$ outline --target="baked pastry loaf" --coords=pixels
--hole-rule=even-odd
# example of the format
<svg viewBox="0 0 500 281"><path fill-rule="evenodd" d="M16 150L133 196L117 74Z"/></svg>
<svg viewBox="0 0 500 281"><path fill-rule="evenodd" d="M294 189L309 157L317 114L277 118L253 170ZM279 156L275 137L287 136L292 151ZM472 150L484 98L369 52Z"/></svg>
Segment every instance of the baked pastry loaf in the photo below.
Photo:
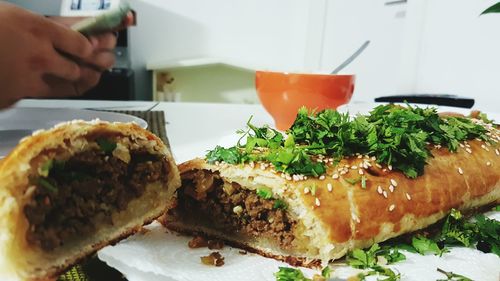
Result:
<svg viewBox="0 0 500 281"><path fill-rule="evenodd" d="M142 226L163 214L172 203L171 197L180 184L179 172L168 149L157 136L133 123L109 123L96 120L91 122L75 121L61 124L49 130L36 132L31 136L23 139L15 149L0 162L0 280L45 280L53 278L84 257L139 230Z"/></svg>
<svg viewBox="0 0 500 281"><path fill-rule="evenodd" d="M293 265L311 266L339 258L354 248L363 248L399 235L427 227L446 216L452 208L466 210L500 201L500 156L499 149L481 140L469 140L462 144L454 154L438 145L431 147L433 157L429 159L422 175L412 179L386 165L380 165L371 157L360 155L343 158L338 164L328 158L315 159L326 164L326 173L317 177L311 176L291 175L276 171L268 162L233 164L218 162L211 164L204 159L194 159L180 165L182 186L178 191L176 207L169 211L163 222L168 228L186 233L200 233L225 240L229 243L263 255L285 261ZM500 138L497 131L492 134L496 144Z"/></svg>

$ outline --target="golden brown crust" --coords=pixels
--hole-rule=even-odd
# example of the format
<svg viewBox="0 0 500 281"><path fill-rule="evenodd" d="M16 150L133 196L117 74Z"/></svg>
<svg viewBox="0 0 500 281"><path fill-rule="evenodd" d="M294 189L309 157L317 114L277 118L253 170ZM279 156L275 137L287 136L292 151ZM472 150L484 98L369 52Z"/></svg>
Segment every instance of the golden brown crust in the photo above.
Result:
<svg viewBox="0 0 500 281"><path fill-rule="evenodd" d="M322 247L332 244L336 248L329 254L329 258L338 258L349 249L368 246L376 242L380 242L399 235L427 227L447 215L452 208L466 210L489 204L500 200L500 157L495 149L482 141L474 140L468 142L469 147L460 147L456 153L451 153L445 148L432 148L433 157L429 160L423 175L413 179L408 178L400 172L391 170L387 167L375 168L375 162L362 156L342 160L337 166L329 165L325 177L296 181L283 179L281 175L268 168L262 170L257 163L254 168L248 165L208 164L202 159L195 159L179 165L181 175L187 171L202 169L220 173L225 180L237 182L245 189L250 181L256 184L270 183L269 187L285 199L297 196L307 213L306 217L316 224L320 224L323 231L315 233L327 237ZM341 175L342 167L348 165L347 173ZM366 178L366 185L363 189L360 177ZM368 161L371 167L359 169ZM188 225L184 225L185 230L192 229ZM182 223L177 225L177 229L182 228ZM314 185L314 196L311 191ZM310 257L306 252L303 256ZM268 254L273 254L272 249Z"/></svg>
<svg viewBox="0 0 500 281"><path fill-rule="evenodd" d="M87 122L81 121L74 121L58 125L50 130L36 132L31 136L22 140L16 148L5 158L0 163L0 181L2 185L0 189L0 231L2 238L0 244L0 280L41 280L55 276L78 261L108 244L132 234L141 226L163 214L172 203L170 199L180 183L178 171L171 154L159 138L150 132L132 123L113 123L98 121ZM46 252L29 244L25 238L29 224L24 214L24 207L31 198L29 178L42 165L41 160L67 158L74 154L83 151L94 145L91 141L98 137L111 137L121 140L127 141L128 149L141 148L165 158L168 166L167 182L157 182L149 184L143 196L130 202L128 209L112 215L115 226L103 226L97 230L95 235L70 242L50 253Z"/></svg>

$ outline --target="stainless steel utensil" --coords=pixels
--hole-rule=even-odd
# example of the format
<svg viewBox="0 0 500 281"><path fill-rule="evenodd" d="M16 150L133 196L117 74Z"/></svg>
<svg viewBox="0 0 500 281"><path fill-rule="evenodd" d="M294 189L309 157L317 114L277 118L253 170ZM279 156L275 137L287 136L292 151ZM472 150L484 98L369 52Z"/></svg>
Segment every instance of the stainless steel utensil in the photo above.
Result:
<svg viewBox="0 0 500 281"><path fill-rule="evenodd" d="M337 73L348 65L355 59L366 49L370 42L370 40L367 40L347 59L330 73L333 74L337 74Z"/></svg>

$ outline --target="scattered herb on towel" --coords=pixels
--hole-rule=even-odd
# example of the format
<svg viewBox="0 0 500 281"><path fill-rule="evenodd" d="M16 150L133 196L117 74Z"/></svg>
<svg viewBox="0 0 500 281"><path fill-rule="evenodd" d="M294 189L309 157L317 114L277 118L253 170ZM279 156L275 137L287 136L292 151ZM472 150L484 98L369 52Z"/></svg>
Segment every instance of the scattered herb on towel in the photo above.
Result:
<svg viewBox="0 0 500 281"><path fill-rule="evenodd" d="M447 272L439 268L437 268L437 271L445 275L446 275L447 279L439 279L435 281L473 281L473 280L469 278L462 275L451 272Z"/></svg>

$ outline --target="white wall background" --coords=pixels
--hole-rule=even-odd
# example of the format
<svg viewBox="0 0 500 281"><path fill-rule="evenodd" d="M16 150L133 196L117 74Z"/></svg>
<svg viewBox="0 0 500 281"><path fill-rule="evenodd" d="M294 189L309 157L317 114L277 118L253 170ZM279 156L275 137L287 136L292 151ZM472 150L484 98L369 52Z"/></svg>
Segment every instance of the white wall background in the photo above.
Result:
<svg viewBox="0 0 500 281"><path fill-rule="evenodd" d="M500 14L494 14L478 16L486 8L498 1L484 0L427 0L425 4L425 13L421 21L422 31L420 39L420 50L418 64L415 68L415 90L425 92L446 92L475 97L477 108L483 108L500 113Z"/></svg>
<svg viewBox="0 0 500 281"><path fill-rule="evenodd" d="M218 57L257 68L290 71L326 71L334 68L365 40L371 40L371 45L355 62L345 69L344 73L356 73L357 79L354 100L372 101L375 96L408 93L445 93L475 97L477 108L500 112L500 19L500 14L479 16L480 12L498 1L494 0L408 0L407 4L386 6L384 0L199 0L128 0L138 14L138 26L130 28L130 47L132 63L136 73L136 91L139 98L149 98L151 94L151 78L144 69L147 62L203 57ZM44 14L54 14L61 0L32 1L28 0L9 0Z"/></svg>

